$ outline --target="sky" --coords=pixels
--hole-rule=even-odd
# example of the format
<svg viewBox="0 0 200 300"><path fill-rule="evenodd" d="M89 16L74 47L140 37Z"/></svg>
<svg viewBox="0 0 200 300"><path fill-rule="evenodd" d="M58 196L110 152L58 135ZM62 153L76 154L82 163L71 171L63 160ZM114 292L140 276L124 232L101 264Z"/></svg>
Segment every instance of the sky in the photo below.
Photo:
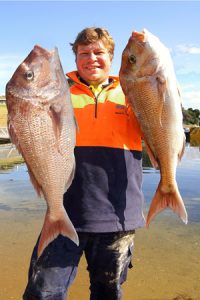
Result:
<svg viewBox="0 0 200 300"><path fill-rule="evenodd" d="M5 95L5 86L11 77L17 67L26 57L33 48L35 44L39 45L50 50L57 46L64 71L68 72L76 69L75 58L71 48L70 43L74 41L78 33L86 27L105 27L113 37L115 41L115 53L111 71L111 75L118 75L121 62L121 55L133 30L140 31L146 28L160 39L170 50L175 69L176 76L182 91L182 100L184 108L200 109L200 1L0 1L0 95Z"/></svg>

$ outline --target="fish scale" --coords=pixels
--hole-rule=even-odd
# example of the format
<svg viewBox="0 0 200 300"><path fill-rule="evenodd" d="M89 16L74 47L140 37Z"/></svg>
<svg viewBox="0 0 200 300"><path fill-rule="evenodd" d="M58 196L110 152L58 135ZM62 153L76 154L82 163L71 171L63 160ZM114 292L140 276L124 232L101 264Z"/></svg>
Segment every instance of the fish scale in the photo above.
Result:
<svg viewBox="0 0 200 300"><path fill-rule="evenodd" d="M63 206L63 194L70 185L73 179L75 167L74 149L76 140L76 127L69 89L60 61L57 48L50 52L39 46L37 44L27 57L17 69L8 83L6 87L6 94L8 113L8 128L11 140L15 145L24 158L27 165L31 181L39 196L44 196L47 204L47 209L38 247L38 257L40 257L47 246L52 241L60 234L69 238L78 245L78 236Z"/></svg>
<svg viewBox="0 0 200 300"><path fill-rule="evenodd" d="M125 48L122 55L122 61L119 75L122 88L127 98L131 105L140 125L149 156L152 162L153 166L160 169L160 181L157 188L149 209L146 222L148 226L156 214L168 207L178 214L185 223L187 223L187 213L176 182L176 170L177 164L183 155L185 143L185 137L182 124L182 116L180 92L177 85L173 65L169 51L160 41L157 37L145 29L141 32L134 31Z"/></svg>

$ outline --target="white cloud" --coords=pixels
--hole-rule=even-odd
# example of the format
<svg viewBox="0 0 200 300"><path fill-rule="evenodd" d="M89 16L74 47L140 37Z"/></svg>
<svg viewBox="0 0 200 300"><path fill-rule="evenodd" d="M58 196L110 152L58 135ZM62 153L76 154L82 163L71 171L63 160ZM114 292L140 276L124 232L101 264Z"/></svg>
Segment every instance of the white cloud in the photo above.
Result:
<svg viewBox="0 0 200 300"><path fill-rule="evenodd" d="M198 46L186 45L180 45L176 46L176 47L175 51L179 53L180 51L180 53L191 54L200 54L200 46L196 47Z"/></svg>
<svg viewBox="0 0 200 300"><path fill-rule="evenodd" d="M0 55L0 70L9 69L15 67L21 63L23 58L21 57L23 56L13 55Z"/></svg>
<svg viewBox="0 0 200 300"><path fill-rule="evenodd" d="M23 61L24 57L25 56L17 55L8 55L0 54L0 95L3 95L5 90L5 86L20 63Z"/></svg>
<svg viewBox="0 0 200 300"><path fill-rule="evenodd" d="M185 76L184 79L185 81L186 79L188 80L183 83L182 81L180 85L181 89L181 94L182 98L183 106L185 109L190 108L196 109L200 109L200 88L199 79L194 77L190 78L187 78L189 76Z"/></svg>
<svg viewBox="0 0 200 300"><path fill-rule="evenodd" d="M182 84L181 88L184 93L185 90L185 93L188 89L190 91L192 88L193 90L196 89L196 85L193 83L188 83L183 85Z"/></svg>
<svg viewBox="0 0 200 300"><path fill-rule="evenodd" d="M200 90L198 91L186 91L182 90L182 91L183 106L186 110L187 108L200 109Z"/></svg>
<svg viewBox="0 0 200 300"><path fill-rule="evenodd" d="M174 57L174 60L173 58L175 69L177 74L182 75L186 74L193 73L199 76L200 72L200 59L197 59L197 56L192 55L187 53L188 54L184 54Z"/></svg>
<svg viewBox="0 0 200 300"><path fill-rule="evenodd" d="M0 64L0 78L1 80L7 78L10 73L8 70L3 70L2 72L2 68Z"/></svg>
<svg viewBox="0 0 200 300"><path fill-rule="evenodd" d="M196 45L190 45L192 44L187 45L181 44L183 45L178 45L174 47L172 53L172 57L174 64L176 72L176 74L181 75L192 73L194 73L199 76L200 72L200 56L199 58L200 52L200 46Z"/></svg>

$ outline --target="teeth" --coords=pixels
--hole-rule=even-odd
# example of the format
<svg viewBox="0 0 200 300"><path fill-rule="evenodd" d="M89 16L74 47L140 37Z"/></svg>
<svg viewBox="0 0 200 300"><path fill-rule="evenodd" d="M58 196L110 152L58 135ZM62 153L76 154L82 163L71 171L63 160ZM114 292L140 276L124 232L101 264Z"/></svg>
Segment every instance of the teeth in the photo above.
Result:
<svg viewBox="0 0 200 300"><path fill-rule="evenodd" d="M95 67L87 67L87 69L92 70L94 70L98 68L97 66Z"/></svg>

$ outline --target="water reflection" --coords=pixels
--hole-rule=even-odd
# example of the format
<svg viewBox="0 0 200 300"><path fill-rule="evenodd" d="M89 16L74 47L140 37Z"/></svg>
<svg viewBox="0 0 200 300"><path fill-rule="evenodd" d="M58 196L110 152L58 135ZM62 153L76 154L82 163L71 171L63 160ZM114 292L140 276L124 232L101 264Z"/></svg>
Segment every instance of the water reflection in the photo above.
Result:
<svg viewBox="0 0 200 300"><path fill-rule="evenodd" d="M17 210L37 212L45 210L45 202L38 198L30 182L30 181L26 165L22 164L8 170L0 170L0 210ZM184 155L177 168L177 182L187 210L189 218L189 222L200 222L200 186L199 182L200 174L200 149L197 147L192 147L187 143ZM159 170L152 168L150 161L146 152L143 150L143 189L145 200L145 205L144 209L147 210L158 185L160 178ZM172 211L166 210L161 213L166 215Z"/></svg>
<svg viewBox="0 0 200 300"><path fill-rule="evenodd" d="M4 210L7 211L11 210L11 207L5 204L1 204L0 202L0 210Z"/></svg>
<svg viewBox="0 0 200 300"><path fill-rule="evenodd" d="M188 143L184 155L182 159L177 168L177 182L188 213L188 218L189 222L200 222L200 186L199 182L200 174L200 149L197 147L191 147ZM154 169L151 167L143 167L143 176L144 180L143 185L143 190L145 198L145 209L147 210L152 198L154 194L160 179L160 175L159 171ZM171 210L166 210L161 213L163 214L172 213Z"/></svg>

